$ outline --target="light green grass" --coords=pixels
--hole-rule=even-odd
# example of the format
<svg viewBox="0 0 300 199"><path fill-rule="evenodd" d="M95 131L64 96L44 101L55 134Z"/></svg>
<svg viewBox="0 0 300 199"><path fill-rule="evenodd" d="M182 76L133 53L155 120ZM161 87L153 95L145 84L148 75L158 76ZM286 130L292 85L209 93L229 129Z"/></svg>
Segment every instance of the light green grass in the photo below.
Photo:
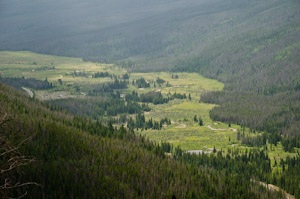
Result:
<svg viewBox="0 0 300 199"><path fill-rule="evenodd" d="M67 82L85 82L94 83L103 80L100 78L95 79L82 77L76 77L65 75L70 74L76 71L85 71L86 73L105 72L105 71L120 75L126 72L126 71L114 66L113 64L102 64L89 62L85 62L80 58L74 58L57 56L37 54L35 53L24 51L15 52L1 51L0 54L0 72L3 77L30 77L38 79L43 80L47 77L49 81L55 81L58 79L62 79ZM53 70L37 71L35 70L39 68L46 66L53 66L56 68Z"/></svg>
<svg viewBox="0 0 300 199"><path fill-rule="evenodd" d="M300 46L300 42L295 42L297 43L294 43L291 45L283 49L279 52L275 58L275 61L281 61L283 59L287 58L294 50L296 48L299 46Z"/></svg>
<svg viewBox="0 0 300 199"><path fill-rule="evenodd" d="M60 91L64 91L63 97L77 97L81 92L75 92L73 85L77 85L81 88L99 84L105 82L112 82L111 78L102 78L80 77L75 77L71 74L75 71L83 71L90 75L90 76L96 72L108 72L120 76L126 72L126 71L112 64L104 64L88 62L84 62L81 58L75 58L38 54L25 51L12 52L4 51L0 51L0 74L4 77L17 77L34 78L40 80L48 79L48 81L54 83L57 87L51 90L48 90L46 94L45 91L36 91L36 97L42 100L55 99L61 94L56 92ZM46 66L50 67L54 66L55 70L36 70ZM63 87L58 84L58 79L62 79L63 83Z"/></svg>
<svg viewBox="0 0 300 199"><path fill-rule="evenodd" d="M185 128L181 128L181 125L176 123L171 125L171 126L161 130L152 130L142 131L141 134L148 136L150 139L158 142L163 141L167 141L174 144L175 146L179 145L184 150L197 150L201 149L204 150L208 150L204 147L212 148L214 146L219 149L224 149L228 147L230 143L229 138L231 136L232 140L236 137L236 133L227 130L223 131L213 131L208 128L204 126L200 127L201 126L188 126Z"/></svg>
<svg viewBox="0 0 300 199"><path fill-rule="evenodd" d="M169 101L167 104L155 105L150 104L152 111L146 114L146 119L152 118L157 121L166 117L172 120L172 125L164 127L162 130L144 130L139 132L150 139L158 142L163 141L167 141L173 143L175 146L180 145L183 150L195 150L200 149L207 150L204 146L211 148L215 146L220 149L230 146L229 137L233 140L236 136L236 133L229 129L228 125L220 122L216 123L211 120L209 116L209 111L217 105L211 104L199 103L201 93L207 91L213 91L222 90L224 86L223 84L215 80L205 78L197 73L175 73L180 77L177 79L172 79L172 73L135 73L131 74L131 79L137 79L142 77L149 81L155 81L158 76L171 84L171 87L166 87L164 86L155 88L152 86L146 89L141 89L131 88L140 93L148 92L154 90L160 90L163 95L177 93L191 95L192 100L185 99L181 100L177 99ZM204 126L199 126L198 122L193 122L194 115L201 116L204 122ZM211 130L206 126L209 125L216 129L221 128L225 130Z"/></svg>

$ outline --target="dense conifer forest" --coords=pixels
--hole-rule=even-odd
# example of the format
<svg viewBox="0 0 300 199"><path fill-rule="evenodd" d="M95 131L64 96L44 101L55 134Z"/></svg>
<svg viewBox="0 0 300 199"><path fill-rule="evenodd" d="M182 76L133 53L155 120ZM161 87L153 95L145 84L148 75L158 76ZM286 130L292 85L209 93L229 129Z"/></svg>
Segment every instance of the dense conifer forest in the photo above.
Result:
<svg viewBox="0 0 300 199"><path fill-rule="evenodd" d="M271 171L264 151L245 154L231 161L231 153L226 158L219 156L193 156L182 153L181 148L175 148L176 152L173 157L168 155L172 147L167 143L157 144L137 135L123 127L115 128L111 124L105 125L87 118L70 115L63 112L53 110L52 106L47 105L25 96L20 92L1 84L0 88L1 118L1 178L0 191L1 197L17 197L23 195L27 198L254 198L281 198L282 194L270 191L249 180L253 178L264 178L264 173ZM254 158L256 163L248 170L247 166L248 156ZM247 169L247 175L239 174L239 169ZM294 164L295 160L289 160L281 164ZM223 164L228 164L225 168ZM233 161L241 163L237 164Z"/></svg>

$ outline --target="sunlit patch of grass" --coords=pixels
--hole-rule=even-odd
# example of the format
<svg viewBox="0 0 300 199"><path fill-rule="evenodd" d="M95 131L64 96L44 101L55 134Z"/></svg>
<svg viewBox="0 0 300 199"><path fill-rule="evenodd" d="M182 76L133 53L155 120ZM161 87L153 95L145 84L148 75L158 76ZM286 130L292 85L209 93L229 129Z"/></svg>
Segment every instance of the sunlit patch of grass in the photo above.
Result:
<svg viewBox="0 0 300 199"><path fill-rule="evenodd" d="M4 51L0 51L0 69L2 77L13 77L11 76L20 77L30 77L42 80L46 78L50 81L55 81L58 79L63 79L66 81L75 82L73 81L88 82L98 82L100 78L95 79L83 77L76 77L75 79L70 75L66 75L72 73L75 71L83 71L87 73L104 72L108 71L116 75L123 75L126 71L117 67L112 64L103 64L88 62L84 62L81 58L61 57L62 56L45 55L24 51L12 52ZM55 67L55 69L47 70L37 70L40 68L46 66L51 67Z"/></svg>

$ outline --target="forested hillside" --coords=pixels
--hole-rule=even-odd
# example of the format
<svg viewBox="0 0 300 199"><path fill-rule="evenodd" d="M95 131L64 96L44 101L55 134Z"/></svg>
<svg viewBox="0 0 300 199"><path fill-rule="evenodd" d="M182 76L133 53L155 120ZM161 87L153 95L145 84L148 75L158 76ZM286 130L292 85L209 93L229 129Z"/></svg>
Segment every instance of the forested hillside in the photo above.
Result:
<svg viewBox="0 0 300 199"><path fill-rule="evenodd" d="M256 178L254 173L240 174L233 172L222 171L225 167L219 165L218 160L226 164L230 162L223 161L221 155L217 160L215 155L202 157L202 163L196 161L196 157L183 154L178 147L173 158L164 153L170 150L167 143L160 145L150 142L143 137L138 136L122 127L116 129L110 125L104 126L98 122L55 111L53 107L47 107L38 101L26 97L20 92L1 84L0 89L1 120L0 125L1 153L0 166L1 170L0 183L0 197L17 197L23 195L27 198L282 198L281 193L269 192L249 179ZM256 157L256 164L261 166L268 162L264 162L266 156L261 151L261 155ZM248 165L240 163L241 169ZM232 164L238 168L238 163ZM208 165L206 161L213 163Z"/></svg>

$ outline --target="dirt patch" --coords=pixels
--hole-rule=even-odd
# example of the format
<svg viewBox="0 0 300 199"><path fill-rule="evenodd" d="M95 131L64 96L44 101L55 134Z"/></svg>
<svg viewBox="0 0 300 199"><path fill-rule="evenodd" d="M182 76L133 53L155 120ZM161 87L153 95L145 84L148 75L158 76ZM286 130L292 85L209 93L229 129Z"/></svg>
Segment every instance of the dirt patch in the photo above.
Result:
<svg viewBox="0 0 300 199"><path fill-rule="evenodd" d="M216 129L212 127L209 125L205 126L211 130L215 131L219 131L228 130L226 129Z"/></svg>
<svg viewBox="0 0 300 199"><path fill-rule="evenodd" d="M173 155L170 153L165 152L165 155L168 157L173 158Z"/></svg>
<svg viewBox="0 0 300 199"><path fill-rule="evenodd" d="M174 128L184 128L188 127L184 124L178 124L180 125Z"/></svg>
<svg viewBox="0 0 300 199"><path fill-rule="evenodd" d="M156 89L152 91L156 93L158 92L162 92L161 91L160 89Z"/></svg>
<svg viewBox="0 0 300 199"><path fill-rule="evenodd" d="M222 131L229 130L227 129L216 129L212 127L209 125L205 126L211 130L216 131ZM231 128L230 128L228 129L234 132L237 132L237 129Z"/></svg>
<svg viewBox="0 0 300 199"><path fill-rule="evenodd" d="M232 128L228 128L234 132L237 132L237 129Z"/></svg>

